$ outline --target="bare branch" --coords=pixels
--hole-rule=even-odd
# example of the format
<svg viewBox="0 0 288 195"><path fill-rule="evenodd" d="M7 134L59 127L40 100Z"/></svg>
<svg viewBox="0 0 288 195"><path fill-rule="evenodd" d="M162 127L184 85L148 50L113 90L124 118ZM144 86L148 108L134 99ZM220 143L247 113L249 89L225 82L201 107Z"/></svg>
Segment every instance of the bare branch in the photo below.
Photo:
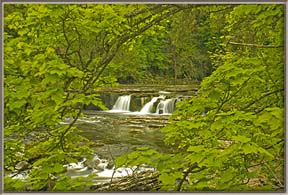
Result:
<svg viewBox="0 0 288 195"><path fill-rule="evenodd" d="M275 45L261 45L257 44L243 43L233 42L229 41L227 44L233 45L246 46L250 47L265 48L282 48L285 46L283 45L277 45L279 46Z"/></svg>
<svg viewBox="0 0 288 195"><path fill-rule="evenodd" d="M214 13L215 13L228 10L232 10L233 8L237 6L238 5L232 5L230 6L226 7L228 6L226 6L222 9L210 11L208 12L209 14Z"/></svg>
<svg viewBox="0 0 288 195"><path fill-rule="evenodd" d="M247 105L242 109L240 110L244 110L248 108L257 102L266 97L273 94L278 93L282 91L284 91L283 87L282 89L278 89L274 91L269 92L263 95L257 99L253 101Z"/></svg>
<svg viewBox="0 0 288 195"><path fill-rule="evenodd" d="M63 17L59 17L62 21L62 30L64 37L65 40L67 44L67 46L63 57L71 67L72 65L72 64L68 56L68 53L71 46L71 44L70 40L69 40L67 35L66 32L66 28L65 23L66 17L62 18Z"/></svg>
<svg viewBox="0 0 288 195"><path fill-rule="evenodd" d="M75 31L78 37L78 48L77 52L80 62L82 70L84 65L84 64L81 53L81 34L78 30L77 26L75 24L74 29L75 27Z"/></svg>
<svg viewBox="0 0 288 195"><path fill-rule="evenodd" d="M82 109L79 109L77 114L75 118L73 120L61 135L59 140L53 147L48 150L50 152L56 148L60 143L61 145L62 149L65 153L63 145L64 137L69 130L71 129L78 119L82 111L80 110Z"/></svg>
<svg viewBox="0 0 288 195"><path fill-rule="evenodd" d="M150 7L138 10L135 11L124 15L125 18L135 17L136 16L143 13L157 9L163 6L159 4L156 5L150 6Z"/></svg>
<svg viewBox="0 0 288 195"><path fill-rule="evenodd" d="M183 177L179 183L177 187L176 191L180 191L184 182L189 174L192 173L196 173L201 171L207 168L204 166L200 168L197 163L195 163L191 165L185 173L184 171L184 175ZM198 170L195 170L196 169Z"/></svg>

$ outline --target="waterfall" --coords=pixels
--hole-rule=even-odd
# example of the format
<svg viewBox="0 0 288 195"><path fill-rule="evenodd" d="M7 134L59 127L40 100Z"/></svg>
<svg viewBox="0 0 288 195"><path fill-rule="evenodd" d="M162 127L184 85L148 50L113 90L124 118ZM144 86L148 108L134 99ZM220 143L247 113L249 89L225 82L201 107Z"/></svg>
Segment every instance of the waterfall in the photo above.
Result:
<svg viewBox="0 0 288 195"><path fill-rule="evenodd" d="M165 99L165 95L160 95L157 97L153 97L149 102L144 105L140 111L141 112L135 112L130 111L131 95L122 95L124 96L119 96L115 103L114 104L113 108L109 111L107 112L127 112L133 114L153 114L151 113L158 114L171 114L174 110L176 98ZM145 98L141 98L141 102L143 102ZM134 104L135 107L135 103L131 106L133 107Z"/></svg>
<svg viewBox="0 0 288 195"><path fill-rule="evenodd" d="M161 100L157 106L156 111L157 114L169 114L173 112L174 110L175 98L173 98L171 99Z"/></svg>
<svg viewBox="0 0 288 195"><path fill-rule="evenodd" d="M130 105L131 95L126 95L124 96L119 96L112 109L114 111L129 111Z"/></svg>
<svg viewBox="0 0 288 195"><path fill-rule="evenodd" d="M153 106L156 101L160 98L162 99L165 98L163 95L158 96L160 97L153 97L151 101L145 104L143 108L141 109L140 113L146 114L148 113L152 113Z"/></svg>

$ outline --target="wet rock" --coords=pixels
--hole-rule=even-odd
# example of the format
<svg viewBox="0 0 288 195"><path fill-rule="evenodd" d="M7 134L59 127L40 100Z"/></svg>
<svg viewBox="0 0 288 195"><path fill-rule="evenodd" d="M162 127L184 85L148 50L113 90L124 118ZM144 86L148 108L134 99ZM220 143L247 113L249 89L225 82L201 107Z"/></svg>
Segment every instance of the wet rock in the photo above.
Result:
<svg viewBox="0 0 288 195"><path fill-rule="evenodd" d="M142 133L142 131L138 129L133 129L128 132L132 133Z"/></svg>
<svg viewBox="0 0 288 195"><path fill-rule="evenodd" d="M22 170L28 167L29 163L26 161L20 161L20 162L16 164L15 169L18 170Z"/></svg>
<svg viewBox="0 0 288 195"><path fill-rule="evenodd" d="M98 157L96 160L95 156L93 159L89 159L85 161L84 162L84 166L88 166L87 167L92 169L96 169L96 167L100 164L100 160Z"/></svg>
<svg viewBox="0 0 288 195"><path fill-rule="evenodd" d="M24 155L24 153L20 152L16 152L15 156L18 157L23 157Z"/></svg>
<svg viewBox="0 0 288 195"><path fill-rule="evenodd" d="M104 171L104 170L107 166L108 163L106 161L102 161L93 169L100 171Z"/></svg>
<svg viewBox="0 0 288 195"><path fill-rule="evenodd" d="M106 168L108 169L112 169L114 166L114 162L111 160L109 160Z"/></svg>
<svg viewBox="0 0 288 195"><path fill-rule="evenodd" d="M94 147L98 147L106 145L105 144L101 142L92 142L90 145L90 146Z"/></svg>
<svg viewBox="0 0 288 195"><path fill-rule="evenodd" d="M150 128L161 128L165 126L166 125L156 124L151 124L147 126Z"/></svg>

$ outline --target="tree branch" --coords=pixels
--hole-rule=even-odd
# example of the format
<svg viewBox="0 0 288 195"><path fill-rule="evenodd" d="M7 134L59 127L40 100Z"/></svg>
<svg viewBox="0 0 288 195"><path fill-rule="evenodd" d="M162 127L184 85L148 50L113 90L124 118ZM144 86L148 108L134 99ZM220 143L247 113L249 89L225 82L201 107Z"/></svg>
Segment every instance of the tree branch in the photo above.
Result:
<svg viewBox="0 0 288 195"><path fill-rule="evenodd" d="M171 15L181 11L181 9L173 9L168 12L159 16L143 27L136 31L131 33L131 35L129 31L128 33L130 34L124 33L120 38L116 38L119 40L115 40L116 45L115 43L114 48L112 45L111 48L110 53L107 53L104 58L101 59L99 63L95 68L93 72L93 75L97 74L94 78L94 79L89 80L84 87L86 91L91 85L92 85L99 79L103 72L114 57L121 46L130 39L134 38L138 36L143 33L157 23L165 19ZM99 67L103 67L99 70L98 74L97 71Z"/></svg>
<svg viewBox="0 0 288 195"><path fill-rule="evenodd" d="M69 55L68 53L71 46L71 43L69 39L68 38L67 33L66 35L65 23L66 17L62 18L60 15L59 17L62 21L62 31L64 36L65 42L66 40L67 46L63 57L64 59L65 60L66 60L69 65L72 66L72 64L68 56Z"/></svg>
<svg viewBox="0 0 288 195"><path fill-rule="evenodd" d="M134 17L140 14L150 11L157 9L160 7L162 7L162 5L158 4L156 5L150 6L150 7L134 11L135 12L131 12L129 13L124 15L125 18L129 18Z"/></svg>
<svg viewBox="0 0 288 195"><path fill-rule="evenodd" d="M284 91L283 87L282 89L278 89L274 91L270 92L267 93L263 95L257 99L253 101L247 105L242 109L240 110L244 110L248 108L257 102L266 97L275 93L277 93L283 91Z"/></svg>
<svg viewBox="0 0 288 195"><path fill-rule="evenodd" d="M279 46L275 45L261 45L257 44L243 43L233 42L229 41L227 44L233 45L246 46L250 47L265 48L284 48L284 46L282 45L277 45Z"/></svg>
<svg viewBox="0 0 288 195"><path fill-rule="evenodd" d="M62 149L65 153L63 145L63 139L65 135L72 127L78 119L82 111L80 110L82 109L79 109L77 114L75 118L73 120L61 135L59 140L53 147L48 150L50 152L56 148L60 143L62 147Z"/></svg>
<svg viewBox="0 0 288 195"><path fill-rule="evenodd" d="M78 50L75 52L77 52L81 67L83 69L84 64L81 53L81 34L78 30L76 25L74 26L75 30L75 31L78 37L78 42L79 46L78 44Z"/></svg>
<svg viewBox="0 0 288 195"><path fill-rule="evenodd" d="M195 163L191 165L185 173L184 171L184 175L183 177L179 183L177 187L176 191L180 191L184 182L189 174L192 173L196 173L201 171L205 169L206 167L204 166L200 168L197 163ZM197 168L198 168L200 169L197 170L193 170Z"/></svg>
<svg viewBox="0 0 288 195"><path fill-rule="evenodd" d="M208 11L209 14L214 13L220 12L223 11L230 10L237 6L238 5L232 5L228 7L226 7L226 6L222 9L210 11Z"/></svg>

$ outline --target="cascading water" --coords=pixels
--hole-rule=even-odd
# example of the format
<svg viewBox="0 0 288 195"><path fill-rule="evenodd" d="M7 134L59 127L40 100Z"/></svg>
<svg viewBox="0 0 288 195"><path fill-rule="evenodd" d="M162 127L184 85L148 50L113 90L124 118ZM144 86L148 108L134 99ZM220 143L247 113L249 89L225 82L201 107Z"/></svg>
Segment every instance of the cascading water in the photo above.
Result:
<svg viewBox="0 0 288 195"><path fill-rule="evenodd" d="M170 114L174 111L175 101L178 99L176 98L164 99L166 98L165 95L161 95L157 97L153 97L149 102L144 105L140 111L141 112L131 112L130 109L131 95L122 95L124 96L119 96L113 107L109 112L128 112L132 114L153 114L151 113L158 114ZM143 102L142 98L141 101L142 102Z"/></svg>
<svg viewBox="0 0 288 195"><path fill-rule="evenodd" d="M124 96L119 96L112 109L114 111L129 111L130 107L131 95L126 95Z"/></svg>
<svg viewBox="0 0 288 195"><path fill-rule="evenodd" d="M162 100L161 100L157 106L156 111L157 114L171 114L174 110L175 98L170 99Z"/></svg>
<svg viewBox="0 0 288 195"><path fill-rule="evenodd" d="M145 114L153 113L152 112L153 106L156 101L161 98L162 99L166 98L164 97L166 96L161 95L158 97L153 97L151 101L145 104L143 108L141 109L140 113Z"/></svg>

